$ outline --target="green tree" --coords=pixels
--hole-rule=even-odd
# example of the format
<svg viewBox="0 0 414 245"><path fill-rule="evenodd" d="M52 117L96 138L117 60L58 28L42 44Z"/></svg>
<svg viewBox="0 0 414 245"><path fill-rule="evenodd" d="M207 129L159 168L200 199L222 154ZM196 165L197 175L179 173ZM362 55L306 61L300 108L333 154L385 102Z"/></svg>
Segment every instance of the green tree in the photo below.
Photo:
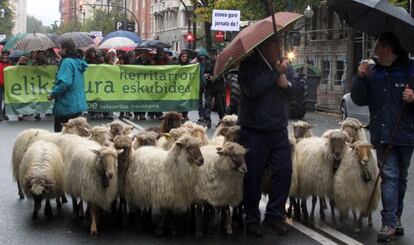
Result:
<svg viewBox="0 0 414 245"><path fill-rule="evenodd" d="M407 0L389 0L390 2L391 3L397 6L407 8L405 9L409 9L409 1Z"/></svg>
<svg viewBox="0 0 414 245"><path fill-rule="evenodd" d="M37 33L46 33L47 27L43 25L42 21L38 19L33 16L28 15L27 18L27 32L30 33L36 32Z"/></svg>
<svg viewBox="0 0 414 245"><path fill-rule="evenodd" d="M0 9L3 9L4 11L4 18L0 18L0 34L2 34L11 35L13 27L14 27L14 12L12 8L11 4L9 0L2 0L4 1L0 1Z"/></svg>
<svg viewBox="0 0 414 245"><path fill-rule="evenodd" d="M96 9L94 18L86 20L85 24L81 29L81 30L86 32L95 31L102 31L104 35L105 34L109 33L116 30L115 26L115 22L118 20L123 20L124 16L122 12L116 11L110 11L109 14L106 10L102 9Z"/></svg>

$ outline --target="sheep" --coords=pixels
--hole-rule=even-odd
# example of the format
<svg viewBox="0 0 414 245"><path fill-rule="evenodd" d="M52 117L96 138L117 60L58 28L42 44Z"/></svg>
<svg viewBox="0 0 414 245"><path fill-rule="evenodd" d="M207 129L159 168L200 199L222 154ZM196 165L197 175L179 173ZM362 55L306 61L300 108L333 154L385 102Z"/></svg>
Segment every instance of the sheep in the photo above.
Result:
<svg viewBox="0 0 414 245"><path fill-rule="evenodd" d="M375 179L379 172L376 160L372 151L372 145L366 142L358 141L350 145L351 147L344 156L334 178L334 200L337 207L341 214L347 214L348 210L351 209L353 214L354 222L354 233L361 233L362 218L364 215L368 215L368 226L372 228L372 218L371 214L377 207L381 195L380 190L380 185L375 186ZM368 207L370 199L374 186L375 188L375 193L371 205ZM359 217L357 220L357 212L359 212Z"/></svg>
<svg viewBox="0 0 414 245"><path fill-rule="evenodd" d="M56 198L58 209L61 209L60 197L64 195L63 188L63 162L60 150L55 144L46 141L40 140L33 143L24 154L19 171L19 180L20 185L23 189L24 194L28 197L34 200L34 208L32 216L32 220L36 221L38 218L38 210L40 209L42 200L46 198L45 214L49 219L53 219L53 215L50 203L50 199Z"/></svg>
<svg viewBox="0 0 414 245"><path fill-rule="evenodd" d="M224 134L221 134L221 130L224 128L231 127L236 125L238 121L238 116L233 114L234 115L227 115L223 117L224 118L219 121L219 125L216 130L214 134L213 133L213 138Z"/></svg>
<svg viewBox="0 0 414 245"><path fill-rule="evenodd" d="M186 135L191 135L191 133L189 129L182 127L174 129L173 129L168 133L162 133L160 138L157 140L156 145L157 146L164 149L164 150L168 150L173 146L174 142L178 140L181 136Z"/></svg>
<svg viewBox="0 0 414 245"><path fill-rule="evenodd" d="M160 133L168 133L172 129L181 127L183 119L182 114L177 112L166 112L162 118L162 121L160 127Z"/></svg>
<svg viewBox="0 0 414 245"><path fill-rule="evenodd" d="M127 203L125 199L125 188L126 176L129 166L130 161L132 161L134 152L133 146L135 142L133 142L129 136L124 135L120 136L116 136L114 140L114 148L118 150L123 150L122 153L118 154L118 193L120 201L120 211L123 225L127 224L126 223ZM137 141L136 139L133 141Z"/></svg>
<svg viewBox="0 0 414 245"><path fill-rule="evenodd" d="M236 143L230 142L226 142L222 147L218 147L210 145L201 147L201 151L204 159L204 163L198 170L199 177L196 186L196 200L206 202L214 207L222 209L224 216L225 229L227 234L232 234L231 220L229 206L235 207L241 203L243 195L243 180L247 169L244 157L247 151L244 147ZM196 236L201 237L201 226L200 217L201 209L199 205L196 212Z"/></svg>
<svg viewBox="0 0 414 245"><path fill-rule="evenodd" d="M325 134L325 138L312 137L303 139L297 143L296 148L297 167L298 191L299 196L302 200L302 206L306 223L308 217L306 207L306 198L309 196L313 196L312 201L312 209L310 217L310 224L313 225L314 221L314 211L317 198L315 197L323 198L328 197L330 200L332 224L336 224L333 199L333 181L335 173L345 153L348 146L346 144L348 137L346 133L340 130L330 130L328 134ZM320 214L324 216L322 209Z"/></svg>
<svg viewBox="0 0 414 245"><path fill-rule="evenodd" d="M42 129L27 129L21 132L17 137L14 144L12 152L12 162L13 176L18 186L18 192L20 200L25 198L21 190L20 185L18 181L19 172L19 168L24 154L31 144L36 141L42 139L54 143L58 139L60 135L65 134L74 134L86 137L90 135L88 130L90 127L85 118L81 117L71 119L66 123L63 124L63 128L62 133L52 133L46 130ZM62 196L63 202L66 202L66 197Z"/></svg>
<svg viewBox="0 0 414 245"><path fill-rule="evenodd" d="M206 134L206 128L198 124L188 121L184 123L183 126L184 127L190 130L191 135L195 138L199 139L201 143L201 145L207 145L209 144L209 140Z"/></svg>
<svg viewBox="0 0 414 245"><path fill-rule="evenodd" d="M226 142L231 142L240 143L240 126L233 126L229 127L222 127L218 133L218 135L212 138L209 143L210 145L221 146Z"/></svg>
<svg viewBox="0 0 414 245"><path fill-rule="evenodd" d="M186 134L176 141L170 150L166 151L158 147L150 146L144 146L138 149L134 154L134 160L130 164L127 174L126 185L126 195L128 203L133 204L142 209L148 209L150 208L161 209L163 217L157 230L157 234L161 235L165 221L165 210L184 211L193 203L195 194L194 195L195 184L198 180L197 168L203 164L203 157L200 148L200 144L198 140Z"/></svg>
<svg viewBox="0 0 414 245"><path fill-rule="evenodd" d="M90 135L88 138L88 139L96 142L103 146L110 146L111 144L110 140L111 134L109 129L105 126L94 126L93 128L88 131L90 131Z"/></svg>
<svg viewBox="0 0 414 245"><path fill-rule="evenodd" d="M356 141L367 141L367 137L364 128L365 127L358 119L352 118L347 118L347 119L343 121L340 123L341 129L347 133L349 137L349 141L350 143L354 143Z"/></svg>
<svg viewBox="0 0 414 245"><path fill-rule="evenodd" d="M294 139L295 137L296 141L300 141L303 138L308 138L313 136L311 131L309 130L314 126L309 123L305 121L299 121L291 123L293 127Z"/></svg>
<svg viewBox="0 0 414 245"><path fill-rule="evenodd" d="M91 219L90 234L98 234L96 219L97 221L97 212L99 207L106 210L110 207L117 194L118 183L117 164L117 158L118 154L122 153L122 149L117 151L113 148L101 146L96 142L74 135L62 135L59 140L58 144L62 152L64 163L64 191L72 197L73 209L74 218L78 216L78 212L77 198L90 203Z"/></svg>
<svg viewBox="0 0 414 245"><path fill-rule="evenodd" d="M114 121L108 124L109 129L110 127L110 131L111 137L109 138L113 141L116 136L121 135L127 135L131 133L133 129L133 127L129 125L125 126L123 126L120 122Z"/></svg>
<svg viewBox="0 0 414 245"><path fill-rule="evenodd" d="M137 139L133 142L133 147L135 150L142 146L152 146L156 145L157 139L157 135L155 132L151 131L143 131L139 132L133 137Z"/></svg>

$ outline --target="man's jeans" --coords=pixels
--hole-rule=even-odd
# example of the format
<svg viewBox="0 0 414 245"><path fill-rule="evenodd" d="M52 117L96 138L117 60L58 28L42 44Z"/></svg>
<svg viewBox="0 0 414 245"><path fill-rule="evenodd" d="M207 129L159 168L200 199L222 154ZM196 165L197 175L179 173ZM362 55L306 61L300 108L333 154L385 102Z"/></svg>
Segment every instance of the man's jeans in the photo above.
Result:
<svg viewBox="0 0 414 245"><path fill-rule="evenodd" d="M381 173L381 189L383 209L381 212L383 225L395 227L397 223L397 219L402 216L404 198L407 186L408 169L410 165L410 162L414 147L410 146L393 146L388 155ZM380 145L376 147L377 149L377 153L378 163L380 167L382 163L385 151L386 151L387 145Z"/></svg>

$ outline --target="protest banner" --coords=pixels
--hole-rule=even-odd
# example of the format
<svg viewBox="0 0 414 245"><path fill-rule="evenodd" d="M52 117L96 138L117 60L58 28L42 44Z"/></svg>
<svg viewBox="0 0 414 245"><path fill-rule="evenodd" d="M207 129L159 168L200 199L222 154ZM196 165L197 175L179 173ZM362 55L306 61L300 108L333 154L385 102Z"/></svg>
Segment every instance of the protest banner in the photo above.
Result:
<svg viewBox="0 0 414 245"><path fill-rule="evenodd" d="M212 24L211 28L212 30L221 31L240 31L240 11L238 10L213 10L212 19Z"/></svg>
<svg viewBox="0 0 414 245"><path fill-rule="evenodd" d="M109 65L90 65L85 74L85 90L88 102L89 110L100 112L143 111L161 112L166 111L188 111L198 109L200 69L199 65L177 66L178 65L155 66ZM57 70L57 66L13 66L5 68L5 93L6 113L10 115L42 113L50 113L53 103L47 100L47 95L51 92Z"/></svg>

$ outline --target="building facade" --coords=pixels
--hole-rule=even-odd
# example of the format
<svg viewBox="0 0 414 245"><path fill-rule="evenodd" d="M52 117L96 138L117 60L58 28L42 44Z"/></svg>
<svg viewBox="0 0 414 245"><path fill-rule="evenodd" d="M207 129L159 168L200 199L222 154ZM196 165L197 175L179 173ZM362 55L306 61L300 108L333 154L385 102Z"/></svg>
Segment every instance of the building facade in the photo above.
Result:
<svg viewBox="0 0 414 245"><path fill-rule="evenodd" d="M342 96L349 90L353 75L360 60L367 57L372 47L372 41L362 34L356 32L342 21L338 17L326 4L322 4L319 8L314 9L314 17L310 20L305 20L305 25L300 31L300 46L295 48L297 58L294 63L312 65L318 68L321 72L321 77L317 89L317 95L316 108L331 111L338 111L340 106Z"/></svg>
<svg viewBox="0 0 414 245"><path fill-rule="evenodd" d="M145 40L153 39L154 35L152 27L152 21L153 17L151 14L151 8L152 0L133 0L131 6L132 4L131 9L134 14L138 20L138 22L136 26L142 39Z"/></svg>
<svg viewBox="0 0 414 245"><path fill-rule="evenodd" d="M187 14L192 15L193 13L193 6L190 0L183 0L187 8L188 12L186 12L186 9L183 5L180 0L152 0L151 6L152 24L152 29L155 38L168 43L171 45L171 49L178 51L182 49L187 47L187 43L185 39L186 35L188 32L188 22L190 21Z"/></svg>
<svg viewBox="0 0 414 245"><path fill-rule="evenodd" d="M15 16L15 24L12 33L14 34L26 32L27 22L27 0L12 0L11 2L13 5Z"/></svg>

